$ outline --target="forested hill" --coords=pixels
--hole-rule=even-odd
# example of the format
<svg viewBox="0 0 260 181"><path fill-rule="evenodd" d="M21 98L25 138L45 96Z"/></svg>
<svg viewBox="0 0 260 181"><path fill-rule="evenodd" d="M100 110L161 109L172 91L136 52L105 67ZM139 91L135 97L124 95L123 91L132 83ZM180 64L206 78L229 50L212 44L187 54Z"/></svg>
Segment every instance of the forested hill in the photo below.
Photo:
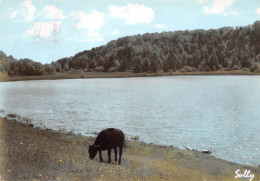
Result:
<svg viewBox="0 0 260 181"><path fill-rule="evenodd" d="M157 33L149 33L141 35L129 36L121 38L111 41L105 45L78 53L74 56L60 59L50 65L51 71L55 70L58 72L78 70L87 71L100 71L109 72L122 71L139 72L174 71L204 71L227 70L238 70L240 69L254 71L259 71L258 65L260 61L260 21L256 21L251 25L233 28L229 27L225 27L218 29L203 30L201 29L190 31L180 31ZM9 69L15 73L9 65Z"/></svg>
<svg viewBox="0 0 260 181"><path fill-rule="evenodd" d="M60 67L60 70L79 69L86 70L107 71L111 72L116 71L125 71L142 72L163 70L166 71L170 70L195 71L212 71L220 69L225 69L227 70L249 68L254 69L255 64L260 61L260 20L251 25L244 27L235 27L237 28L226 27L218 29L186 31L182 31L155 33L124 37L110 42L106 45L81 52L72 57L60 59L54 63L55 67Z"/></svg>

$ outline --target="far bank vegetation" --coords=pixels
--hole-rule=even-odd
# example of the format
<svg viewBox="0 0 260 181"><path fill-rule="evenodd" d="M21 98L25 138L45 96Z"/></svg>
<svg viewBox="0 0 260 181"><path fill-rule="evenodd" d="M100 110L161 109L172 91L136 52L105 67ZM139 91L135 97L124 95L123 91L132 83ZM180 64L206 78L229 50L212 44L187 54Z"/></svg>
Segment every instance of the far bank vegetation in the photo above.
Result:
<svg viewBox="0 0 260 181"><path fill-rule="evenodd" d="M105 45L80 52L73 56L60 59L50 64L43 65L35 62L29 59L22 59L18 61L11 56L7 57L2 51L0 57L6 60L0 70L5 71L11 76L16 75L33 75L52 74L56 72L130 72L138 73L143 72L171 71L190 72L202 71L200 72L207 72L219 70L226 71L239 70L255 72L260 72L259 66L260 58L260 21L256 21L251 25L233 28L229 27L225 27L218 29L202 30L165 32L159 33L147 33L142 35L128 36L111 41Z"/></svg>

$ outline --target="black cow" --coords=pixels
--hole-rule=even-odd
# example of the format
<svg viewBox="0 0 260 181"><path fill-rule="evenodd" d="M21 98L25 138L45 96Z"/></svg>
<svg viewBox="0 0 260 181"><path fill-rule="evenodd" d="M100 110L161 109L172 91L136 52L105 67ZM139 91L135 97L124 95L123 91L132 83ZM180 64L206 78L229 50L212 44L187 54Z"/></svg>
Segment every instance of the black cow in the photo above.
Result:
<svg viewBox="0 0 260 181"><path fill-rule="evenodd" d="M96 155L98 150L99 152L99 154L100 162L104 161L103 160L101 152L103 150L108 150L108 163L112 162L111 161L111 151L112 147L114 149L115 157L115 162L117 162L117 147L119 147L119 157L118 164L120 164L121 163L122 149L124 145L125 140L123 132L121 130L113 128L108 128L110 129L106 129L100 132L95 141L93 145L89 146L89 155L92 160Z"/></svg>

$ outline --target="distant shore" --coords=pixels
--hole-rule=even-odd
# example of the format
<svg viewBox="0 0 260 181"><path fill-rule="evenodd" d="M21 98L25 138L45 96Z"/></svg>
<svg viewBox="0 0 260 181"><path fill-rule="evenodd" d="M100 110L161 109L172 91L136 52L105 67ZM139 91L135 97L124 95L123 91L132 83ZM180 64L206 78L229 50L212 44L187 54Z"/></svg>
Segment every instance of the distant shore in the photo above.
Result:
<svg viewBox="0 0 260 181"><path fill-rule="evenodd" d="M166 76L172 76L193 75L260 75L260 73L239 70L229 71L222 71L218 70L220 71L200 72L182 72L178 71L174 72L161 72L163 71L153 73L153 72L136 73L128 72L111 72L113 73L107 72L78 72L72 73L68 72L64 73L57 73L48 75L32 76L9 76L5 73L0 72L0 82L11 81L15 81L36 80L46 80L67 79L73 79L94 78L116 78L137 77L145 77Z"/></svg>
<svg viewBox="0 0 260 181"><path fill-rule="evenodd" d="M244 170L250 170L254 175L254 180L260 180L260 167L248 166L232 163L214 157L208 154L204 154L196 151L182 150L172 147L150 144L134 141L127 141L126 146L123 150L122 163L121 165L103 163L99 163L98 156L93 160L89 159L87 145L94 143L94 138L68 133L33 128L32 125L25 125L21 123L0 118L0 179L7 180L114 180L203 180L234 180L238 169L244 173ZM107 160L106 151L103 154L104 159ZM114 155L112 151L112 159L114 159Z"/></svg>

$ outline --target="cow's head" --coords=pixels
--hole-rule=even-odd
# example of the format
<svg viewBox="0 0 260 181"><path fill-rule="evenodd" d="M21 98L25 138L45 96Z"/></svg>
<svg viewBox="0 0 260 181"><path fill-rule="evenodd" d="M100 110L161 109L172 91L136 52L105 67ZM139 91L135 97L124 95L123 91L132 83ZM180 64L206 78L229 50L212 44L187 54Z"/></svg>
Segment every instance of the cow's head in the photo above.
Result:
<svg viewBox="0 0 260 181"><path fill-rule="evenodd" d="M89 146L89 156L92 160L96 155L98 150L98 146L96 145L93 145Z"/></svg>

